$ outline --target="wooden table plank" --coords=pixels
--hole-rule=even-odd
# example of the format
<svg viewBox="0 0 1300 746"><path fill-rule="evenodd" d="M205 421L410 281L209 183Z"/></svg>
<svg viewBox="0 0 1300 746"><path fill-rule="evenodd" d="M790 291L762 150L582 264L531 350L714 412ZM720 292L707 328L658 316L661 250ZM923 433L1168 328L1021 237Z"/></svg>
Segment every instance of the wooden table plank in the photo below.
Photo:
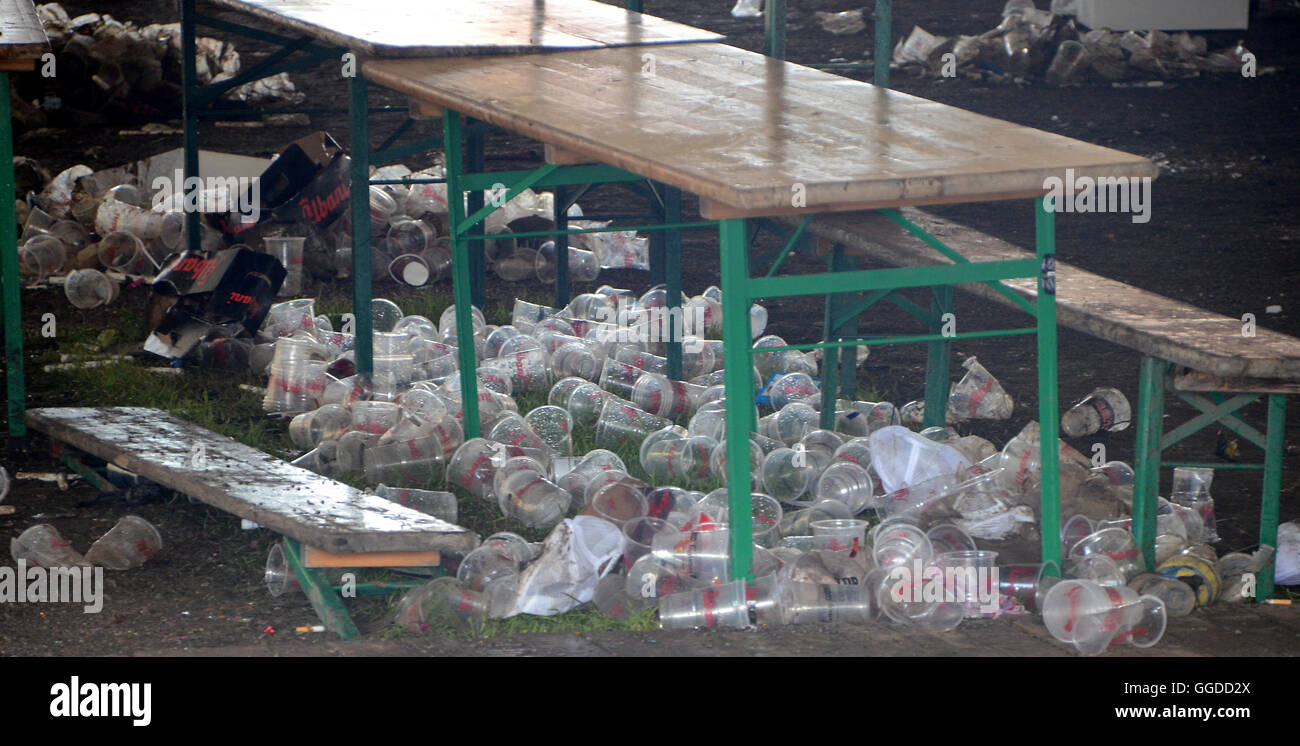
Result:
<svg viewBox="0 0 1300 746"><path fill-rule="evenodd" d="M720 40L721 36L715 33L589 0L210 0L219 7L253 15L264 21L373 57L431 57L534 52L540 50L577 49L629 45L647 45Z"/></svg>
<svg viewBox="0 0 1300 746"><path fill-rule="evenodd" d="M33 0L0 0L0 60L10 61L39 59L44 53L50 51L47 37L36 13Z"/></svg>
<svg viewBox="0 0 1300 746"><path fill-rule="evenodd" d="M1242 336L1242 320L1200 309L1058 261L1056 306L1059 324L1144 353L1224 379L1273 379L1271 385L1300 380L1300 340L1259 326L1254 337ZM839 243L884 263L906 267L951 263L947 259L879 212L830 214L810 222L807 232ZM973 262L1025 259L1034 255L1004 241L919 210L905 209L901 214ZM1003 282L1025 298L1036 299L1037 279L1010 279ZM959 286L991 300L1008 303L1004 297L982 283Z"/></svg>
<svg viewBox="0 0 1300 746"><path fill-rule="evenodd" d="M27 425L77 449L112 462L153 481L312 546L332 552L431 551L467 552L479 544L473 532L300 468L224 436L218 435L160 410L131 407L36 408L27 412ZM202 444L207 468L196 468L192 463L192 447Z"/></svg>
<svg viewBox="0 0 1300 746"><path fill-rule="evenodd" d="M369 80L537 139L566 151L662 181L747 215L856 209L865 204L923 204L954 201L979 201L1043 193L1045 179L1073 169L1075 177L1154 177L1157 169L1148 159L999 120L720 44L687 44L654 48L616 48L505 57L367 61L361 70Z"/></svg>

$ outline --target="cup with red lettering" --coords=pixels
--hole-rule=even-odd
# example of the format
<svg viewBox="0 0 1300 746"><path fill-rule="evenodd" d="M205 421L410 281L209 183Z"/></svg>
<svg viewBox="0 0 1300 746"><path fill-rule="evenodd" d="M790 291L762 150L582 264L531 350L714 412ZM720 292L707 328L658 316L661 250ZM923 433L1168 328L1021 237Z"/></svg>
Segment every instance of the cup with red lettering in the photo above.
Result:
<svg viewBox="0 0 1300 746"><path fill-rule="evenodd" d="M659 600L660 627L666 629L681 629L722 627L743 628L750 624L744 579L727 583L665 596Z"/></svg>
<svg viewBox="0 0 1300 746"><path fill-rule="evenodd" d="M81 554L73 549L68 541L61 536L56 528L49 524L37 524L24 531L10 541L10 553L15 562L24 561L30 565L48 568L84 566L89 563Z"/></svg>
<svg viewBox="0 0 1300 746"><path fill-rule="evenodd" d="M534 432L554 453L567 456L573 454L573 418L566 410L557 406L545 405L532 409L524 419Z"/></svg>
<svg viewBox="0 0 1300 746"><path fill-rule="evenodd" d="M895 520L880 523L873 532L873 557L878 567L887 571L894 567L911 566L914 561L918 560L924 565L934 556L933 547L924 531L915 525L901 520Z"/></svg>
<svg viewBox="0 0 1300 746"><path fill-rule="evenodd" d="M1142 596L1127 586L1103 586L1086 580L1066 580L1057 584L1047 593L1043 609L1043 620L1050 633L1058 640L1071 643L1083 654L1095 655L1105 651L1110 645L1126 643L1141 647L1149 647L1157 643L1165 631L1166 613L1164 602L1153 596Z"/></svg>
<svg viewBox="0 0 1300 746"><path fill-rule="evenodd" d="M872 590L864 585L822 584L792 581L781 584L779 598L782 620L787 624L864 624L873 620L881 611L874 602Z"/></svg>
<svg viewBox="0 0 1300 746"><path fill-rule="evenodd" d="M623 539L623 566L629 568L639 559L653 550L655 537L662 534L678 534L678 528L666 520L647 516L638 516L627 521L622 525Z"/></svg>
<svg viewBox="0 0 1300 746"><path fill-rule="evenodd" d="M866 530L868 525L866 521L855 519L830 519L810 522L814 538L813 546L816 550L857 552L866 547Z"/></svg>
<svg viewBox="0 0 1300 746"><path fill-rule="evenodd" d="M627 578L622 575L610 574L599 580L593 592L593 603L602 614L610 618L624 619L638 615L654 606L653 601L628 594L626 589Z"/></svg>
<svg viewBox="0 0 1300 746"><path fill-rule="evenodd" d="M498 465L505 463L504 448L499 444L484 438L471 438L459 446L453 454L447 465L447 478L449 483L457 485L479 497L486 498L491 494Z"/></svg>
<svg viewBox="0 0 1300 746"><path fill-rule="evenodd" d="M155 556L162 548L162 537L154 526L140 516L128 515L120 519L114 527L90 547L85 556L86 561L92 564L115 570L125 570L140 566Z"/></svg>
<svg viewBox="0 0 1300 746"><path fill-rule="evenodd" d="M475 633L480 629L491 611L493 598L487 593L474 591L455 578L443 577L434 580L407 593L398 603L394 623L412 632L419 632L448 627L463 633Z"/></svg>
<svg viewBox="0 0 1300 746"><path fill-rule="evenodd" d="M966 618L995 615L998 609L998 572L996 564L997 552L975 550L939 553L934 563L943 571L945 599L962 605Z"/></svg>
<svg viewBox="0 0 1300 746"><path fill-rule="evenodd" d="M1075 558L1099 554L1105 555L1115 562L1126 579L1131 578L1147 569L1134 537L1129 531L1121 528L1106 528L1095 532L1079 541L1070 551L1069 556Z"/></svg>
<svg viewBox="0 0 1300 746"><path fill-rule="evenodd" d="M503 514L532 528L550 528L562 520L569 507L571 498L567 492L545 478L544 474L524 469L504 480L498 494L498 502Z"/></svg>
<svg viewBox="0 0 1300 746"><path fill-rule="evenodd" d="M444 454L439 439L430 435L402 442L396 442L368 447L363 453L363 466L366 477L372 484L381 482L402 487L422 487L443 478Z"/></svg>
<svg viewBox="0 0 1300 746"><path fill-rule="evenodd" d="M401 416L401 408L399 404L391 402L369 401L355 401L350 404L351 418L351 429L376 435L382 435L398 423Z"/></svg>
<svg viewBox="0 0 1300 746"><path fill-rule="evenodd" d="M621 529L629 521L647 514L648 505L644 493L638 484L620 479L604 485L595 493L590 503L590 510L597 516L613 523Z"/></svg>
<svg viewBox="0 0 1300 746"><path fill-rule="evenodd" d="M998 575L999 613L1010 614L1041 613L1041 604L1047 592L1055 583L1060 582L1060 572L1056 563L1051 560L1041 563L1016 564L999 566Z"/></svg>

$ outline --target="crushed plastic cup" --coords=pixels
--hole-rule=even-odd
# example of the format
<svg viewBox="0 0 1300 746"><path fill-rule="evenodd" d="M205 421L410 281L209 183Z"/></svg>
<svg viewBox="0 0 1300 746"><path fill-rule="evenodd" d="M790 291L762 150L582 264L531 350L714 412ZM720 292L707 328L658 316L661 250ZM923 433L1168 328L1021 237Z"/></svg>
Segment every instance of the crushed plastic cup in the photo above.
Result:
<svg viewBox="0 0 1300 746"><path fill-rule="evenodd" d="M864 520L852 519L826 519L811 522L810 527L814 535L813 549L825 551L847 551L856 553L865 549L868 523Z"/></svg>
<svg viewBox="0 0 1300 746"><path fill-rule="evenodd" d="M1043 563L1036 563L1004 565L998 567L998 589L1000 613L1009 614L1041 613L1041 603L1047 592L1055 583L1060 582L1058 568L1055 562L1050 561Z"/></svg>
<svg viewBox="0 0 1300 746"><path fill-rule="evenodd" d="M133 515L127 515L120 519L114 527L92 545L85 555L86 562L114 570L125 570L140 566L155 556L162 548L163 543L161 535L154 526L144 519Z"/></svg>
<svg viewBox="0 0 1300 746"><path fill-rule="evenodd" d="M1121 391L1113 388L1102 387L1095 390L1068 410L1061 418L1061 430L1065 436L1073 438L1082 437L1101 431L1119 432L1127 429L1131 421L1131 407L1129 401Z"/></svg>
<svg viewBox="0 0 1300 746"><path fill-rule="evenodd" d="M10 541L10 553L15 562L22 560L31 565L47 568L85 566L91 563L72 548L69 542L61 536L56 528L49 524L35 524Z"/></svg>
<svg viewBox="0 0 1300 746"><path fill-rule="evenodd" d="M1129 587L1139 594L1156 596L1164 603L1168 614L1177 618L1190 614L1196 607L1196 593L1190 586L1180 580L1165 577L1152 573L1143 573L1130 580Z"/></svg>
<svg viewBox="0 0 1300 746"><path fill-rule="evenodd" d="M717 627L745 628L750 624L749 612L744 579L696 590L677 593L661 598L659 602L659 616L661 628L668 629L712 628Z"/></svg>
<svg viewBox="0 0 1300 746"><path fill-rule="evenodd" d="M462 633L475 633L480 629L492 609L492 597L488 594L470 590L455 578L444 577L436 579L407 593L398 603L394 623L412 632L423 632L432 628L450 627Z"/></svg>
<svg viewBox="0 0 1300 746"><path fill-rule="evenodd" d="M451 523L455 524L458 517L458 503L454 494L448 492L402 487L391 487L384 485L379 485L374 492L380 496L402 505Z"/></svg>
<svg viewBox="0 0 1300 746"><path fill-rule="evenodd" d="M654 607L651 601L627 594L626 588L627 582L623 575L612 574L604 577L598 582L593 592L593 603L604 616L619 619L624 619L636 616Z"/></svg>

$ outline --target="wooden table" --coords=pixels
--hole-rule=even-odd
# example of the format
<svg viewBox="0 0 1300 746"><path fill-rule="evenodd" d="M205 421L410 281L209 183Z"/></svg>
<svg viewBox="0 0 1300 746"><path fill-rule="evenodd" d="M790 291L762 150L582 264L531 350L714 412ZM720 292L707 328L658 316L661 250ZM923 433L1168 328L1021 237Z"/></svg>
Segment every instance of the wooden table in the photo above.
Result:
<svg viewBox="0 0 1300 746"><path fill-rule="evenodd" d="M273 0L208 0L214 7L253 17L258 23L255 28L199 15L195 0L181 0L185 117L185 175L198 173L198 122L221 93L247 81L310 64L337 62L349 86L348 103L352 184L368 182L370 163L442 146L439 138L389 147L412 121L411 117L373 154L370 149L368 90L365 78L351 72L342 55L350 53L356 58L465 56L628 46L643 47L719 40L720 35L591 0ZM272 58L216 86L199 87L192 52L196 27L203 25L280 45ZM368 309L371 301L370 220L366 189L351 190L354 309ZM371 314L356 311L357 368L368 375L372 366ZM482 160L482 133L470 133L470 162ZM187 215L190 250L198 249L198 214ZM567 252L561 251L557 287L567 286ZM475 278L483 277L482 252L474 252ZM474 192L469 199L474 210L482 206L482 192ZM477 280L475 297L482 297L482 279ZM640 8L640 0L628 0L628 8ZM294 53L305 55L304 59L288 60Z"/></svg>
<svg viewBox="0 0 1300 746"><path fill-rule="evenodd" d="M0 275L3 279L3 304L7 397L8 446L10 450L26 450L24 362L22 340L22 319L17 244L14 177L12 168L13 152L9 72L35 70L36 62L50 50L44 30L37 17L33 0L0 0L0 175Z"/></svg>
<svg viewBox="0 0 1300 746"><path fill-rule="evenodd" d="M467 171L461 151L460 116L472 117L534 138L546 144L549 163L531 174L500 179L514 191L539 183L565 184L565 170L596 162L698 194L704 216L717 220L721 246L724 340L727 396L745 402L752 394L748 307L757 298L940 286L1028 277L1039 283L1038 301L1022 306L1037 322L1029 328L907 338L948 347L954 339L1022 333L1037 334L1040 417L1043 443L1056 443L1057 423L1054 215L1044 206L1045 179L1054 176L1138 178L1155 176L1155 165L1143 158L998 120L718 44L694 44L645 50L617 48L479 59L373 60L363 64L363 77L443 109L459 341L462 351L473 350L467 290L468 229L486 214L465 212L455 195L479 187L486 177ZM1015 198L1032 199L1037 235L1035 258L794 276L750 276L746 220L757 217ZM1050 445L1041 451L1043 560L1060 560L1058 452ZM726 423L728 484L749 484L747 434L754 429L750 407L739 407ZM740 577L750 572L749 510L744 494L736 493L731 504L733 572ZM476 402L465 401L466 435L477 435ZM472 356L461 364L463 390L476 388ZM849 340L802 346L841 347L858 344ZM579 116L572 116L575 97L586 102Z"/></svg>

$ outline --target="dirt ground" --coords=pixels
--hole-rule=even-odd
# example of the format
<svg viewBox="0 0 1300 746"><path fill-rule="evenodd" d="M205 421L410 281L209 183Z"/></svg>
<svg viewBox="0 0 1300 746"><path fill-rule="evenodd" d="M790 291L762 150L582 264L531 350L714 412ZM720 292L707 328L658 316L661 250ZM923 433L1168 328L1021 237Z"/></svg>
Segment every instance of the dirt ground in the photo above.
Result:
<svg viewBox="0 0 1300 746"><path fill-rule="evenodd" d="M1138 86L1097 82L1064 88L988 84L964 79L919 78L895 71L894 86L902 91L1003 119L1149 157L1160 164L1150 223L1132 225L1127 215L1060 215L1056 224L1061 260L1226 316L1254 313L1260 326L1300 336L1300 309L1289 304L1300 289L1300 217L1293 206L1300 195L1300 157L1295 146L1300 100L1300 11L1292 1L1242 34L1211 34L1211 48L1241 40L1270 73L1253 78L1219 76ZM8 500L19 512L0 518L0 539L7 539L35 522L53 522L82 551L125 512L135 512L161 527L168 547L154 562L129 573L109 574L105 613L91 616L63 605L0 604L0 655L170 654L191 651L236 654L445 652L442 641L387 641L374 630L363 647L349 648L318 635L294 638L291 629L315 620L302 596L269 597L260 579L271 533L243 531L230 515L182 500L127 506L101 501L84 485L62 492L48 483L18 482ZM181 146L180 135L122 135L123 126L100 124L28 132L17 139L14 153L39 159L52 173L79 162L99 169ZM1064 329L1060 336L1060 398L1066 406L1099 385L1115 386L1136 398L1138 354ZM961 343L954 361L975 354L1016 399L1016 415L1009 423L964 428L1002 444L1037 410L1032 340ZM787 57L800 64L869 58L872 29L848 37L821 31L811 13L844 10L859 4L827 0L791 0ZM917 24L936 34L980 33L998 23L1002 0L895 0L894 33L896 40ZM1290 610L1231 611L1233 624L1256 633L1217 636L1214 645L1170 645L1169 654L1259 655L1296 651L1294 619L1265 617ZM1257 540L1260 482L1256 472L1218 471L1214 484L1222 552L1251 548ZM348 125L343 114L314 116L306 127L203 127L203 148L266 156L311 130L326 129L344 142ZM732 45L762 50L762 20L730 18L730 0L646 0L646 12L725 34ZM898 404L923 396L924 351L921 346L876 347L863 369L865 386ZM934 208L935 212L1022 246L1033 246L1031 206L1017 202ZM685 290L693 294L718 281L717 241L713 232L688 232L684 243ZM788 300L769 303L770 330L792 342L814 341L821 312L817 302ZM93 10L142 23L174 19L171 0L65 2L71 14ZM1283 521L1300 518L1300 417L1291 411L1283 479ZM516 167L540 161L539 145L499 134L488 141L488 168ZM292 74L311 107L341 102L338 77L326 70ZM963 329L988 328L1015 320L1009 312L958 294L956 311ZM802 633L786 630L716 638L744 650L800 650ZM980 649L980 636L966 632L951 653L1039 654L1067 648L1053 643ZM105 328L121 326L123 312L142 316L148 290L136 287L100 316ZM25 295L25 323L32 328L44 310L70 311L61 297L50 291L29 291ZM1212 431L1188 440L1177 455L1184 460L1215 460L1216 437ZM78 403L77 392L54 391L32 376L30 406ZM479 642L457 649L470 656L492 650L548 652L539 642ZM54 469L39 437L27 457L6 460L9 471ZM636 204L613 189L584 200L585 209L626 211ZM1132 430L1099 438L1111 459L1133 460ZM1171 622L1171 630L1222 630L1215 612ZM875 310L865 322L874 329L911 329L906 316ZM603 273L600 281L628 287L646 287L644 272ZM881 642L859 652L926 653L923 645ZM492 301L544 289L489 283ZM236 39L246 66L266 53L265 45ZM348 285L337 283L307 288L323 297L347 297ZM806 634L808 655L825 650L815 639L844 640L824 630ZM627 639L681 640L682 651L702 638L694 635L641 636ZM1190 416L1190 409L1167 403L1169 426ZM376 143L399 122L392 119L371 125ZM813 271L812 259L795 258L792 271ZM1258 460L1250 445L1242 443L1243 460ZM374 102L402 103L378 90ZM407 160L412 167L428 165L428 157Z"/></svg>

